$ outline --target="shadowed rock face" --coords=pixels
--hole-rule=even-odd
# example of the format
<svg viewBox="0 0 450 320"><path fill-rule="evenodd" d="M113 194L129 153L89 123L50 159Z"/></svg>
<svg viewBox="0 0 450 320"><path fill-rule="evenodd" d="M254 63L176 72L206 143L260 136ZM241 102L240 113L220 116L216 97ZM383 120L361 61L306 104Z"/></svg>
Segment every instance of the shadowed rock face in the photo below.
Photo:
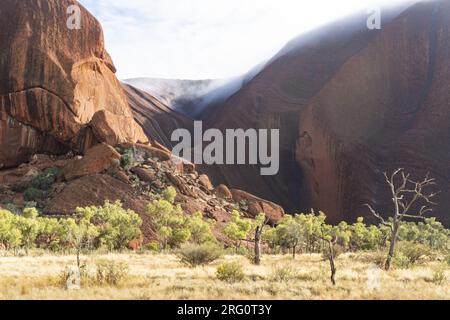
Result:
<svg viewBox="0 0 450 320"><path fill-rule="evenodd" d="M81 6L81 29L70 30L67 26L67 7L79 2L72 0L51 1L47 0L3 0L0 5L0 42L2 49L0 56L0 167L14 166L27 160L30 155L37 152L48 152L56 154L72 149L81 153L97 142L106 142L112 144L124 142L148 142L140 126L133 120L133 115L120 84L114 75L115 69L110 57L105 50L102 29L97 20Z"/></svg>
<svg viewBox="0 0 450 320"><path fill-rule="evenodd" d="M177 112L160 100L150 94L132 86L127 84L122 84L129 103L133 111L136 120L142 127L148 137L152 140L159 142L171 150L174 145L171 141L171 136L174 130L178 128L184 128L190 130L193 126L193 120L182 114Z"/></svg>
<svg viewBox="0 0 450 320"><path fill-rule="evenodd" d="M382 30L373 32L365 28L365 19L355 18L352 22L338 23L306 37L295 40L284 49L248 84L206 119L209 127L225 128L280 128L280 173L272 177L259 176L259 169L252 166L220 166L203 168L215 181L246 190L281 204L289 211L296 212L315 208L326 212L330 222L353 219L368 214L362 205L369 202L386 214L390 212L391 204L382 173L401 167L419 179L428 172L436 178L440 190L439 205L433 213L450 226L450 4L449 0L415 4L400 14L384 19Z"/></svg>

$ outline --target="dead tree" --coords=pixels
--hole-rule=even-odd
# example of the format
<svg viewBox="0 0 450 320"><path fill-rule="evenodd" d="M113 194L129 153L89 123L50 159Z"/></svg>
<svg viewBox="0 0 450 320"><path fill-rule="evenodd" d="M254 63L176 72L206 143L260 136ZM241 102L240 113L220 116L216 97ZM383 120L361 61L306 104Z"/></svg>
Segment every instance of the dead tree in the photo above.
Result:
<svg viewBox="0 0 450 320"><path fill-rule="evenodd" d="M392 199L394 206L394 213L390 220L384 219L371 205L366 204L372 214L384 225L388 226L391 232L390 237L390 243L389 252L385 264L385 269L389 271L392 259L394 256L396 243L401 224L404 219L425 219L426 214L433 211L429 206L438 204L432 200L439 192L432 193L425 190L437 184L434 178L429 178L429 173L422 181L415 181L410 179L410 174L406 174L403 168L398 169L389 177L387 173L384 173L385 179L389 186L392 195Z"/></svg>
<svg viewBox="0 0 450 320"><path fill-rule="evenodd" d="M334 236L330 238L324 237L326 236L317 237L328 245L323 250L323 256L328 260L330 267L330 279L333 285L336 285L336 278L335 280L337 270L335 262L335 260L338 256L340 254L340 250L336 250L336 245L338 241L338 237Z"/></svg>
<svg viewBox="0 0 450 320"><path fill-rule="evenodd" d="M255 231L255 235L254 254L254 264L256 265L260 265L261 261L261 249L260 251L261 240L262 234L265 224L266 226L269 221L269 219L267 217L262 224L257 226Z"/></svg>

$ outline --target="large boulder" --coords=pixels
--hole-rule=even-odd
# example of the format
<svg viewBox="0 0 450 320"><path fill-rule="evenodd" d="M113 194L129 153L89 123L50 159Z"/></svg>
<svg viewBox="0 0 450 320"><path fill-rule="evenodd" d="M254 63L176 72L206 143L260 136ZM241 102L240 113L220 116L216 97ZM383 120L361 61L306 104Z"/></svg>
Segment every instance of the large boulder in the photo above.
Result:
<svg viewBox="0 0 450 320"><path fill-rule="evenodd" d="M86 176L101 173L106 170L110 168L111 166L118 165L120 162L121 155L112 147L108 145L103 143L96 146L88 150L83 158L79 159L73 159L63 168L62 175L66 181L74 180L75 179Z"/></svg>
<svg viewBox="0 0 450 320"><path fill-rule="evenodd" d="M40 152L62 154L71 149L82 153L96 143L105 142L112 144L123 142L147 142L148 140L140 126L136 123L120 83L115 76L115 68L111 59L104 47L103 33L99 22L75 0L52 1L48 0L3 0L0 5L0 46L9 49L0 51L0 167L11 167L28 160L31 155ZM68 29L67 24L68 16L67 11L70 5L77 5L81 10L82 29Z"/></svg>

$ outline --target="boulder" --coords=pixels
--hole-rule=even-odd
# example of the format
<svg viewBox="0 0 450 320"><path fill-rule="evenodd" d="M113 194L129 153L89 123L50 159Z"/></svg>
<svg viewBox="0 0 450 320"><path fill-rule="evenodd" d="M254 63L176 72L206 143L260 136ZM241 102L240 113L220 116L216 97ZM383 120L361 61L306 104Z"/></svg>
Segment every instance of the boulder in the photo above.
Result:
<svg viewBox="0 0 450 320"><path fill-rule="evenodd" d="M241 190L235 189L230 189L233 200L238 203L244 201L248 207L247 212L253 216L251 217L257 217L260 213L264 213L269 220L269 224L275 225L283 217L285 213L282 207L274 203L260 198Z"/></svg>
<svg viewBox="0 0 450 320"><path fill-rule="evenodd" d="M114 148L104 143L102 143L88 150L83 158L79 159L75 159L71 161L63 168L62 173L63 178L67 181L73 180L81 177L100 173L108 169L113 165L116 165L117 161L120 160L121 156Z"/></svg>
<svg viewBox="0 0 450 320"><path fill-rule="evenodd" d="M156 180L157 178L155 171L153 170L140 167L135 167L131 169L131 172L135 174L141 181L148 182L152 182Z"/></svg>
<svg viewBox="0 0 450 320"><path fill-rule="evenodd" d="M221 184L214 189L214 194L218 197L227 200L232 200L232 194L228 187L225 185Z"/></svg>
<svg viewBox="0 0 450 320"><path fill-rule="evenodd" d="M214 188L208 176L204 174L203 174L198 177L198 183L202 186L207 190L213 190Z"/></svg>
<svg viewBox="0 0 450 320"><path fill-rule="evenodd" d="M134 146L137 153L142 153L144 154L146 158L152 158L156 159L161 162L170 160L172 156L170 152L152 146L148 144L137 144Z"/></svg>

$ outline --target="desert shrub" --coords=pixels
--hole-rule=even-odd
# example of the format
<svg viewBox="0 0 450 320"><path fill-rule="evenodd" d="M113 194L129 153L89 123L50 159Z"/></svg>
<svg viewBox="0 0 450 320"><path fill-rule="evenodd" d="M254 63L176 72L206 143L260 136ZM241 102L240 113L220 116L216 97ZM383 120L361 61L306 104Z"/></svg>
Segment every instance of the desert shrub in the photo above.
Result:
<svg viewBox="0 0 450 320"><path fill-rule="evenodd" d="M449 265L450 267L450 255L447 255L446 259L447 265Z"/></svg>
<svg viewBox="0 0 450 320"><path fill-rule="evenodd" d="M172 186L171 186L162 191L162 198L168 202L172 204L174 204L177 193L176 189Z"/></svg>
<svg viewBox="0 0 450 320"><path fill-rule="evenodd" d="M409 268L414 265L418 264L423 257L428 257L432 256L431 250L428 246L418 243L404 241L399 243L394 257L394 265L399 268Z"/></svg>
<svg viewBox="0 0 450 320"><path fill-rule="evenodd" d="M67 266L61 271L57 280L57 284L61 287L66 289L70 289L71 285L73 288L77 287L86 286L96 282L88 271L88 267L86 263L82 263L79 268L75 266L71 267Z"/></svg>
<svg viewBox="0 0 450 320"><path fill-rule="evenodd" d="M189 245L182 248L178 251L178 255L181 259L181 262L193 267L201 265L206 265L218 259L222 256L222 249L218 246L214 244L210 243L199 245Z"/></svg>
<svg viewBox="0 0 450 320"><path fill-rule="evenodd" d="M240 263L236 262L225 262L223 263L217 267L216 272L216 276L219 280L230 283L240 282L244 280L245 278L245 274L243 268L243 267Z"/></svg>
<svg viewBox="0 0 450 320"><path fill-rule="evenodd" d="M155 241L152 241L150 242L145 245L144 244L144 249L151 251L157 252L161 250L159 243Z"/></svg>
<svg viewBox="0 0 450 320"><path fill-rule="evenodd" d="M45 170L35 178L33 179L31 183L31 187L42 190L48 190L51 186L57 179L58 173L59 175L60 169L58 168L49 168Z"/></svg>
<svg viewBox="0 0 450 320"><path fill-rule="evenodd" d="M132 149L126 149L120 152L121 154L120 164L123 169L128 170L134 166L136 162L135 159Z"/></svg>
<svg viewBox="0 0 450 320"><path fill-rule="evenodd" d="M275 282L288 282L298 277L299 273L298 269L292 266L288 265L284 266L275 267L272 271L272 275L271 273L270 279Z"/></svg>
<svg viewBox="0 0 450 320"><path fill-rule="evenodd" d="M403 241L416 242L425 245L429 247L433 250L438 250L444 252L450 251L450 230L446 229L441 223L434 218L428 218L421 222L416 223L414 222L403 222L403 223L399 231L399 239Z"/></svg>
<svg viewBox="0 0 450 320"><path fill-rule="evenodd" d="M43 195L43 191L34 187L28 187L30 188L26 189L23 195L25 201L37 201L42 199L44 194Z"/></svg>
<svg viewBox="0 0 450 320"><path fill-rule="evenodd" d="M437 285L442 285L446 280L445 269L441 267L442 268L439 268L433 272L433 275L431 279L431 282Z"/></svg>
<svg viewBox="0 0 450 320"><path fill-rule="evenodd" d="M111 260L101 260L96 263L97 273L97 283L101 285L104 284L113 285L117 285L128 275L129 267L125 262L119 262Z"/></svg>

